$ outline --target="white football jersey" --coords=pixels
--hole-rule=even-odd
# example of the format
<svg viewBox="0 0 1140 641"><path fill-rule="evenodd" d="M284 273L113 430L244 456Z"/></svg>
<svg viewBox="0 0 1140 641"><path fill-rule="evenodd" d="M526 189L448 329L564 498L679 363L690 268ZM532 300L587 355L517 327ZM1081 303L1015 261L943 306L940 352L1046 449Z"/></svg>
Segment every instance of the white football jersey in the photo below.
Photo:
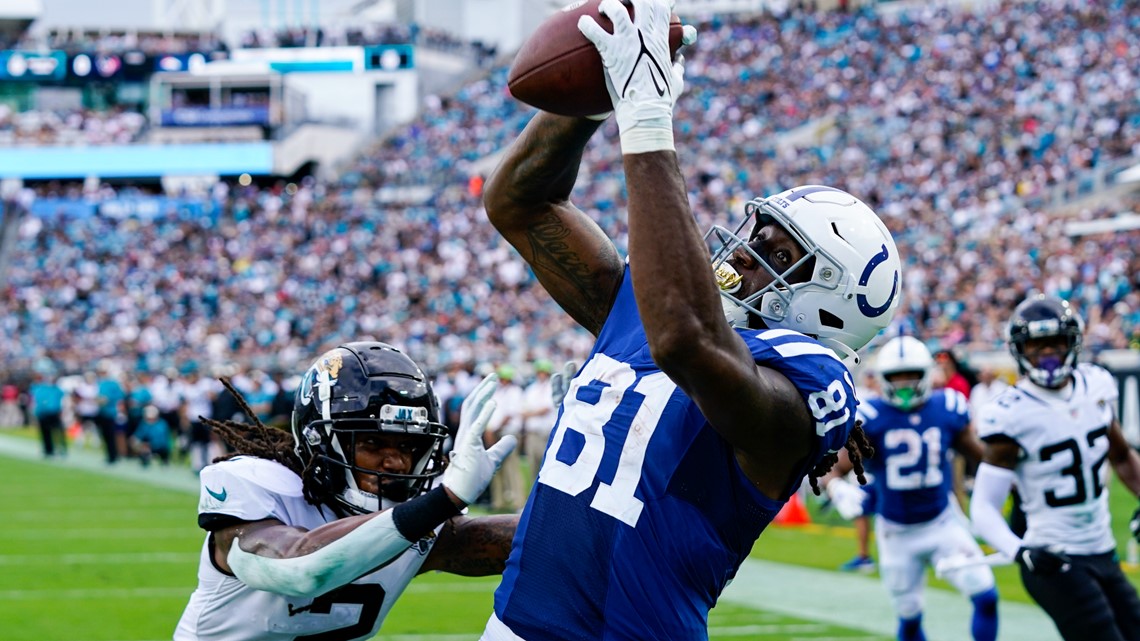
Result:
<svg viewBox="0 0 1140 641"><path fill-rule="evenodd" d="M1015 440L1021 447L1022 457L1015 470L1017 487L1027 519L1026 546L1055 545L1072 554L1097 554L1111 551L1116 546L1110 527L1107 482L1108 429L1114 419L1118 392L1116 382L1110 373L1098 366L1082 362L1074 371L1072 384L1059 392L1042 388L1024 379L1002 393L981 409L975 422L981 439L1001 434Z"/></svg>
<svg viewBox="0 0 1140 641"><path fill-rule="evenodd" d="M174 641L287 641L334 631L336 636L320 637L348 641L373 637L393 605L423 564L435 541L433 535L418 542L391 562L351 583L331 591L315 599L289 597L251 588L235 577L219 570L213 562L211 536L207 537L201 553L197 588L193 593L174 634ZM338 518L328 507L319 508L306 502L302 493L302 481L294 472L276 462L253 457L239 457L206 467L201 472L199 516L225 516L247 521L275 518L286 524L312 530Z"/></svg>

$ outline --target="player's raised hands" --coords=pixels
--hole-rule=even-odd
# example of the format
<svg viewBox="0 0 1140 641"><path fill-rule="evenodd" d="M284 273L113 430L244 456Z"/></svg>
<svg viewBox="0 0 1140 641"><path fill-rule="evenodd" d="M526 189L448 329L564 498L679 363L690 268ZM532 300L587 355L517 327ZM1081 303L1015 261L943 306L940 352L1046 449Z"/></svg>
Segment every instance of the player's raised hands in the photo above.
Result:
<svg viewBox="0 0 1140 641"><path fill-rule="evenodd" d="M598 10L614 24L613 34L609 33L590 16L581 16L577 27L597 48L604 64L607 83L619 129L623 154L631 154L674 149L672 126L672 108L683 89L683 66L674 66L670 53L669 42L670 4L664 0L632 0L633 18L619 0L602 0ZM695 41L695 29L689 28L690 40Z"/></svg>

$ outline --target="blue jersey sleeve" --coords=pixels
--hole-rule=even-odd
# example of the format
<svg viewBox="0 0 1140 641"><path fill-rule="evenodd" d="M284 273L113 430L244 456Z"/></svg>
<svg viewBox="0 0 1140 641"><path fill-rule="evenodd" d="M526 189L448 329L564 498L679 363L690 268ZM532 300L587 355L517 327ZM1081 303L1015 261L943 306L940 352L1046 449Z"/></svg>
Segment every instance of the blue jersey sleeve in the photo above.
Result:
<svg viewBox="0 0 1140 641"><path fill-rule="evenodd" d="M778 329L774 330L738 330L748 345L758 365L777 370L789 379L800 393L815 422L816 441L812 452L798 476L800 480L828 453L836 452L844 446L855 423L858 403L852 378L848 369L831 350L812 338L791 330ZM799 486L798 480L792 491Z"/></svg>

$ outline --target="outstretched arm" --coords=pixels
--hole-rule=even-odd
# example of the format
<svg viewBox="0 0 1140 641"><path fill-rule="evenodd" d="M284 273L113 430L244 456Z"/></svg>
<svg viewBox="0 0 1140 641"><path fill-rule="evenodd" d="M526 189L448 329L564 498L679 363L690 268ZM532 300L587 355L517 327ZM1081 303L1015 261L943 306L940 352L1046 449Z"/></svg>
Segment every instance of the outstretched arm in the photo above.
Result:
<svg viewBox="0 0 1140 641"><path fill-rule="evenodd" d="M483 379L463 402L462 417L448 465L443 472L440 485L426 493L386 511L340 519L310 531L287 525L276 519L240 523L221 528L213 534L213 556L219 568L229 571L251 587L284 595L313 597L350 582L382 566L406 551L412 543L432 533L435 528L458 515L461 508L478 498L503 460L516 446L515 436L508 436L486 449L481 442L483 432L495 409L493 396L498 380L493 374Z"/></svg>
<svg viewBox="0 0 1140 641"><path fill-rule="evenodd" d="M1012 559L1021 545L1021 540L1010 528L1001 513L1014 482L1014 469L1017 463L1020 447L1011 439L999 438L985 442L983 460L977 472L970 507L970 519L975 532L996 549Z"/></svg>
<svg viewBox="0 0 1140 641"><path fill-rule="evenodd" d="M586 16L579 20L579 28L597 46L605 64L620 133L629 200L630 264L635 296L654 362L695 401L711 424L735 449L740 466L760 491L772 498L783 498L812 446L812 422L802 398L789 380L777 372L757 366L748 347L725 320L706 245L691 212L672 137L672 101L683 89L683 68L669 59L668 36L669 7L662 0L634 0L634 19L617 0L603 0L600 9L615 24L612 36Z"/></svg>
<svg viewBox="0 0 1140 641"><path fill-rule="evenodd" d="M518 524L519 516L511 514L471 518L460 516L451 519L444 527L424 564L420 569L420 573L436 570L464 576L481 576L501 574L510 551L513 538Z"/></svg>
<svg viewBox="0 0 1140 641"><path fill-rule="evenodd" d="M596 335L600 332L614 300L624 269L615 247L596 223L569 201L586 143L601 123L590 119L565 117L539 112L507 150L503 159L487 181L484 194L484 203L490 221L531 267L540 283L561 307L577 322Z"/></svg>

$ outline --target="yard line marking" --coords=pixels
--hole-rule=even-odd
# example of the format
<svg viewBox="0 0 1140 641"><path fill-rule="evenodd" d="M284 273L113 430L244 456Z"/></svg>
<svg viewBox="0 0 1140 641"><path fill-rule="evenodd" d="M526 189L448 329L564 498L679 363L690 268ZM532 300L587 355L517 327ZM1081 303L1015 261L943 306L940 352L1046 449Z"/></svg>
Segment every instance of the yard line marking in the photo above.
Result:
<svg viewBox="0 0 1140 641"><path fill-rule="evenodd" d="M37 540L48 537L55 539L71 539L84 540L105 538L124 539L145 539L168 540L174 537L183 537L192 536L200 538L205 534L201 531L189 530L185 528L149 528L133 526L129 529L107 528L89 528L60 530L54 529L21 529L3 533L6 540Z"/></svg>
<svg viewBox="0 0 1140 641"><path fill-rule="evenodd" d="M168 563L189 564L194 562L200 558L200 553L168 552L152 552L154 553L61 554L36 554L14 555L0 555L0 566L31 565L48 565L135 564Z"/></svg>
<svg viewBox="0 0 1140 641"><path fill-rule="evenodd" d="M0 600L6 601L27 600L47 600L64 599L73 600L96 599L134 599L150 597L175 597L188 598L193 590L193 586L187 587L118 588L114 589L60 589L6 590L0 591Z"/></svg>
<svg viewBox="0 0 1140 641"><path fill-rule="evenodd" d="M709 626L708 632L726 636L753 636L761 634L782 634L798 633L805 634L828 631L832 626L816 623L775 623L771 624L755 624L732 626Z"/></svg>

